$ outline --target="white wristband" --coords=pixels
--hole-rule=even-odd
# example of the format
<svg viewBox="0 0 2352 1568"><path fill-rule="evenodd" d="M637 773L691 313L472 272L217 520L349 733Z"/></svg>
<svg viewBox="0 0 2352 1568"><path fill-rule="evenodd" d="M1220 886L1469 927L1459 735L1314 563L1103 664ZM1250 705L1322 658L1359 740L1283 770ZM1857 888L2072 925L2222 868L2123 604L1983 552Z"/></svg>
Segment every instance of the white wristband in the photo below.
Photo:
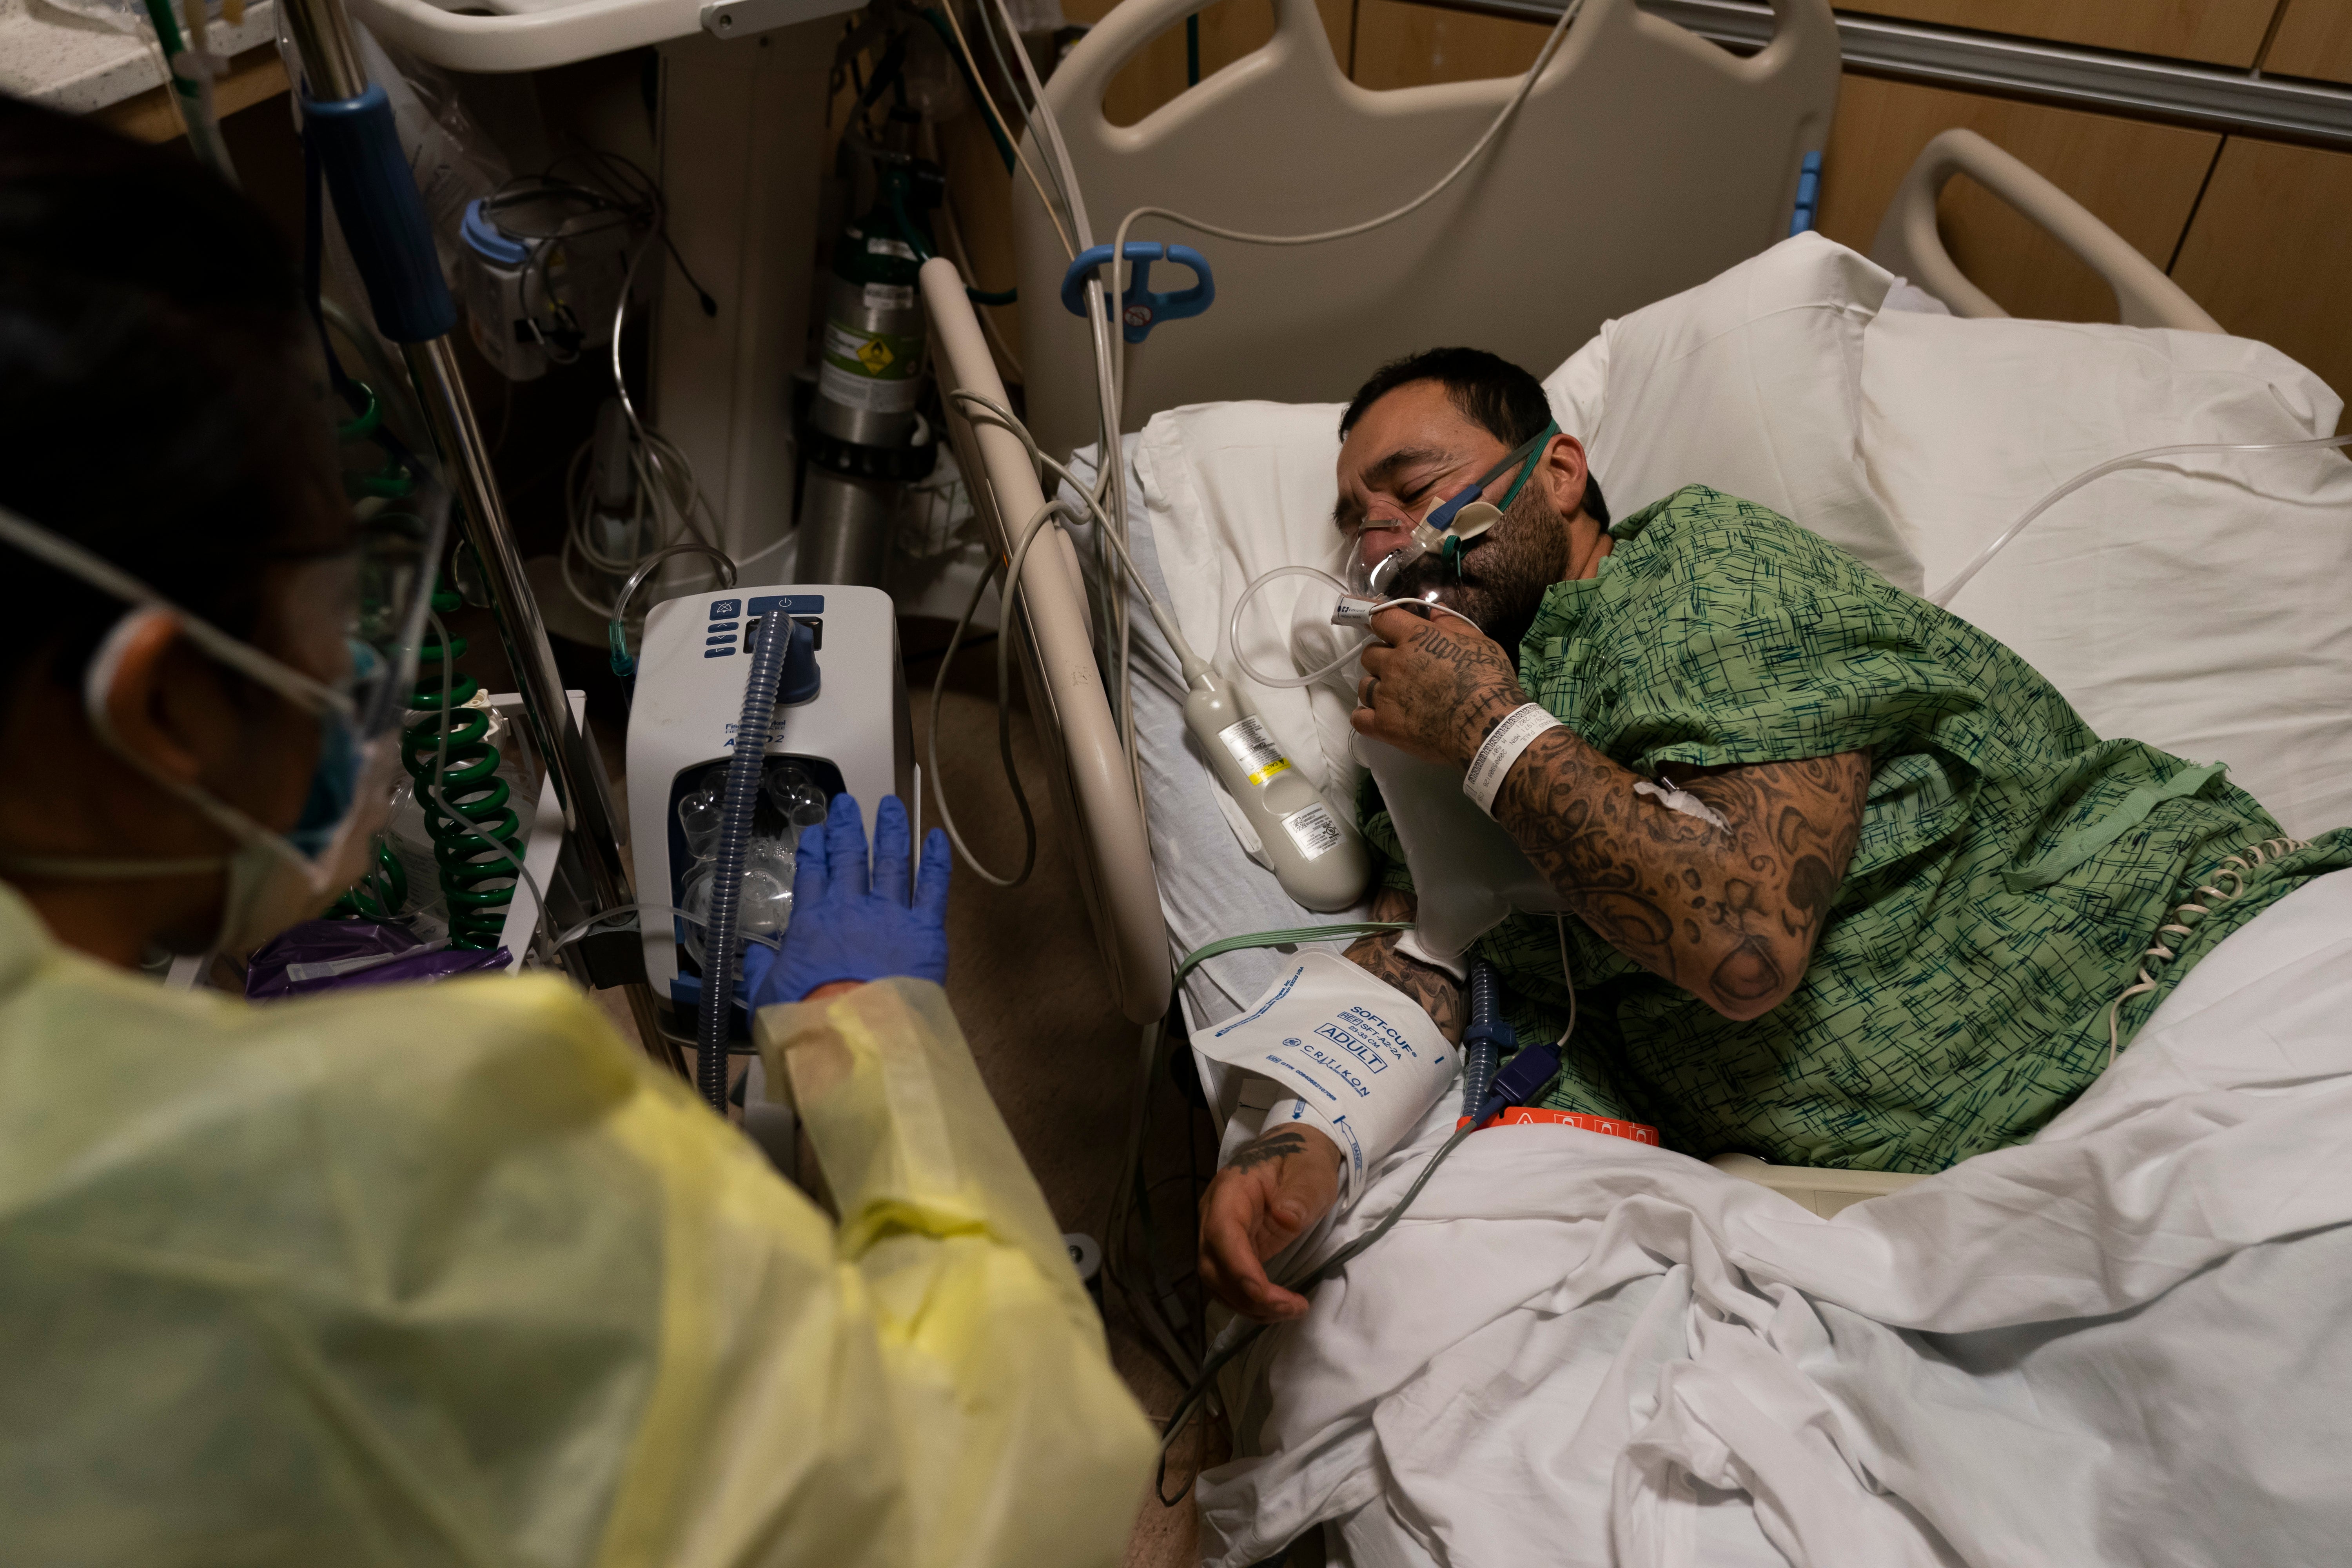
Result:
<svg viewBox="0 0 2352 1568"><path fill-rule="evenodd" d="M1528 703L1513 710L1492 730L1465 771L1462 790L1486 814L1493 816L1493 802L1509 771L1528 746L1545 731L1560 726L1560 721L1538 703Z"/></svg>

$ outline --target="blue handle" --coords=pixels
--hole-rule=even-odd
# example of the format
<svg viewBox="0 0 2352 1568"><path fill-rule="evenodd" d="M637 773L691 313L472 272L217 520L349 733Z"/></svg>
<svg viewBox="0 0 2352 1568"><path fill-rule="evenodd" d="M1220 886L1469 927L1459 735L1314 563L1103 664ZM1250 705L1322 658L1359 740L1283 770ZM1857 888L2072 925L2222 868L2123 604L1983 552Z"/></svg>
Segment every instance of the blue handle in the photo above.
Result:
<svg viewBox="0 0 2352 1568"><path fill-rule="evenodd" d="M1789 234L1792 236L1809 231L1814 227L1818 214L1820 187L1823 161L1822 151L1811 151L1803 155Z"/></svg>
<svg viewBox="0 0 2352 1568"><path fill-rule="evenodd" d="M441 337L455 329L457 311L445 282L418 189L402 151L388 96L381 85L371 83L358 98L320 102L305 98L302 104L305 133L314 140L340 221L368 293L379 330L394 342L420 342Z"/></svg>
<svg viewBox="0 0 2352 1568"><path fill-rule="evenodd" d="M1131 268L1129 286L1122 297L1120 312L1124 340L1129 344L1143 342L1153 326L1162 321L1201 315L1215 299L1214 277L1204 257L1190 246L1129 241L1123 257ZM1085 251L1070 264L1062 285L1062 302L1074 315L1086 315L1083 293L1086 282L1112 259L1112 246L1100 244ZM1147 291L1150 263L1157 260L1171 261L1192 269L1196 280L1191 288L1171 294Z"/></svg>

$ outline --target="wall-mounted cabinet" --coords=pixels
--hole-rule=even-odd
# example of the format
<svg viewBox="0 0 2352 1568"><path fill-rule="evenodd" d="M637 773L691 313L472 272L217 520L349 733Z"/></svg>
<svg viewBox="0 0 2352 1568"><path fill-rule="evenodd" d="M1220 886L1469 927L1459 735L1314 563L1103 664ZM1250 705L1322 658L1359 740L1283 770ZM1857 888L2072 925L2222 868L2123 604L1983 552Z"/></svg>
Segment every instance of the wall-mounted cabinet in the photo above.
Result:
<svg viewBox="0 0 2352 1568"><path fill-rule="evenodd" d="M2231 332L2270 342L2315 372L2339 393L2352 394L2352 302L2347 302L2347 280L2352 280L2352 155L2233 136L2223 148L2171 271L2174 279Z"/></svg>
<svg viewBox="0 0 2352 1568"><path fill-rule="evenodd" d="M2269 74L2352 83L2352 0L2284 0L2285 10L2262 67Z"/></svg>

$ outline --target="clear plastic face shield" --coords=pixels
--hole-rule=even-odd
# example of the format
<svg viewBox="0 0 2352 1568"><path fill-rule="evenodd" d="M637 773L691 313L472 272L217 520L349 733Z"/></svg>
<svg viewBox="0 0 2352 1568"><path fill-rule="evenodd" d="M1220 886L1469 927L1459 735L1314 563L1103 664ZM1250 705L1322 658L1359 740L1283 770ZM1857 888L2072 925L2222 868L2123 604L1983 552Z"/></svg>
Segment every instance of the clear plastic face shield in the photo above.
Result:
<svg viewBox="0 0 2352 1568"><path fill-rule="evenodd" d="M84 675L84 708L97 736L123 760L198 810L236 844L227 855L179 860L10 856L6 867L27 875L89 879L147 878L226 870L230 883L215 949L241 952L323 907L365 871L373 839L388 814L391 785L399 767L399 738L446 534L446 504L425 504L423 495L358 521L348 551L302 561L306 578L287 608L294 637L331 667L338 637L349 651L334 678L321 680L214 626L109 561L5 509L0 509L0 541L123 602L130 607L101 641ZM319 754L299 820L282 834L209 791L168 775L121 740L110 717L113 690L128 648L160 617L210 658L264 687L318 720Z"/></svg>

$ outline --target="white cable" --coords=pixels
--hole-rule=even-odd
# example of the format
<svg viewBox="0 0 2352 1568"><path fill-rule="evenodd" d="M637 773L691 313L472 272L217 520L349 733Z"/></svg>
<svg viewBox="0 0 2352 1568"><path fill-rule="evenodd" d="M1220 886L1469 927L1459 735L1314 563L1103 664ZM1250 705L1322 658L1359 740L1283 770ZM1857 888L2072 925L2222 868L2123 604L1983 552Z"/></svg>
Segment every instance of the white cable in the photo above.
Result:
<svg viewBox="0 0 2352 1568"><path fill-rule="evenodd" d="M1002 113L982 81L979 63L961 27L953 0L950 0L941 7L964 56L982 107L1006 138L1036 194L1063 246L1066 258L1076 258L1069 232L1057 211L1055 197L1047 191L1019 139L1014 136L1011 121Z"/></svg>
<svg viewBox="0 0 2352 1568"><path fill-rule="evenodd" d="M973 874L992 886L1010 889L1024 883L1035 865L1038 839L1034 814L1019 777L1012 749L1009 705L1009 646L1013 634L1010 614L1003 615L997 648L999 752L1005 776L1023 819L1025 848L1021 868L1009 878L997 875L982 865L964 842L951 815L938 754L940 711L950 666L996 569L992 554L949 642L934 683L927 746L940 825L955 850ZM1046 500L1026 522L1007 567L1000 604L1010 606L1031 546L1049 521L1067 513L1069 504L1057 498Z"/></svg>
<svg viewBox="0 0 2352 1568"><path fill-rule="evenodd" d="M1305 235L1274 236L1227 228L1168 209L1147 206L1129 212L1118 227L1111 254L1112 298L1123 299L1126 287L1126 248L1129 232L1139 218L1158 216L1213 237L1239 243L1284 247L1327 243L1360 236L1404 218L1436 198L1477 161L1514 117L1564 41L1569 27L1582 9L1585 0L1569 0L1556 24L1509 99L1468 151L1433 184L1406 203L1381 216L1340 227ZM1116 395L1124 405L1124 334L1118 341ZM1041 105L1041 113L1050 120L1051 110Z"/></svg>
<svg viewBox="0 0 2352 1568"><path fill-rule="evenodd" d="M2256 452L2311 449L2352 446L2352 433L2284 442L2253 443L2188 443L2150 448L2118 458L2087 469L2044 497L1989 544L1952 579L1927 597L1929 603L1947 608L1955 595L2037 518L2059 501L2103 476L2126 468L2147 464L2158 458L2192 453Z"/></svg>

